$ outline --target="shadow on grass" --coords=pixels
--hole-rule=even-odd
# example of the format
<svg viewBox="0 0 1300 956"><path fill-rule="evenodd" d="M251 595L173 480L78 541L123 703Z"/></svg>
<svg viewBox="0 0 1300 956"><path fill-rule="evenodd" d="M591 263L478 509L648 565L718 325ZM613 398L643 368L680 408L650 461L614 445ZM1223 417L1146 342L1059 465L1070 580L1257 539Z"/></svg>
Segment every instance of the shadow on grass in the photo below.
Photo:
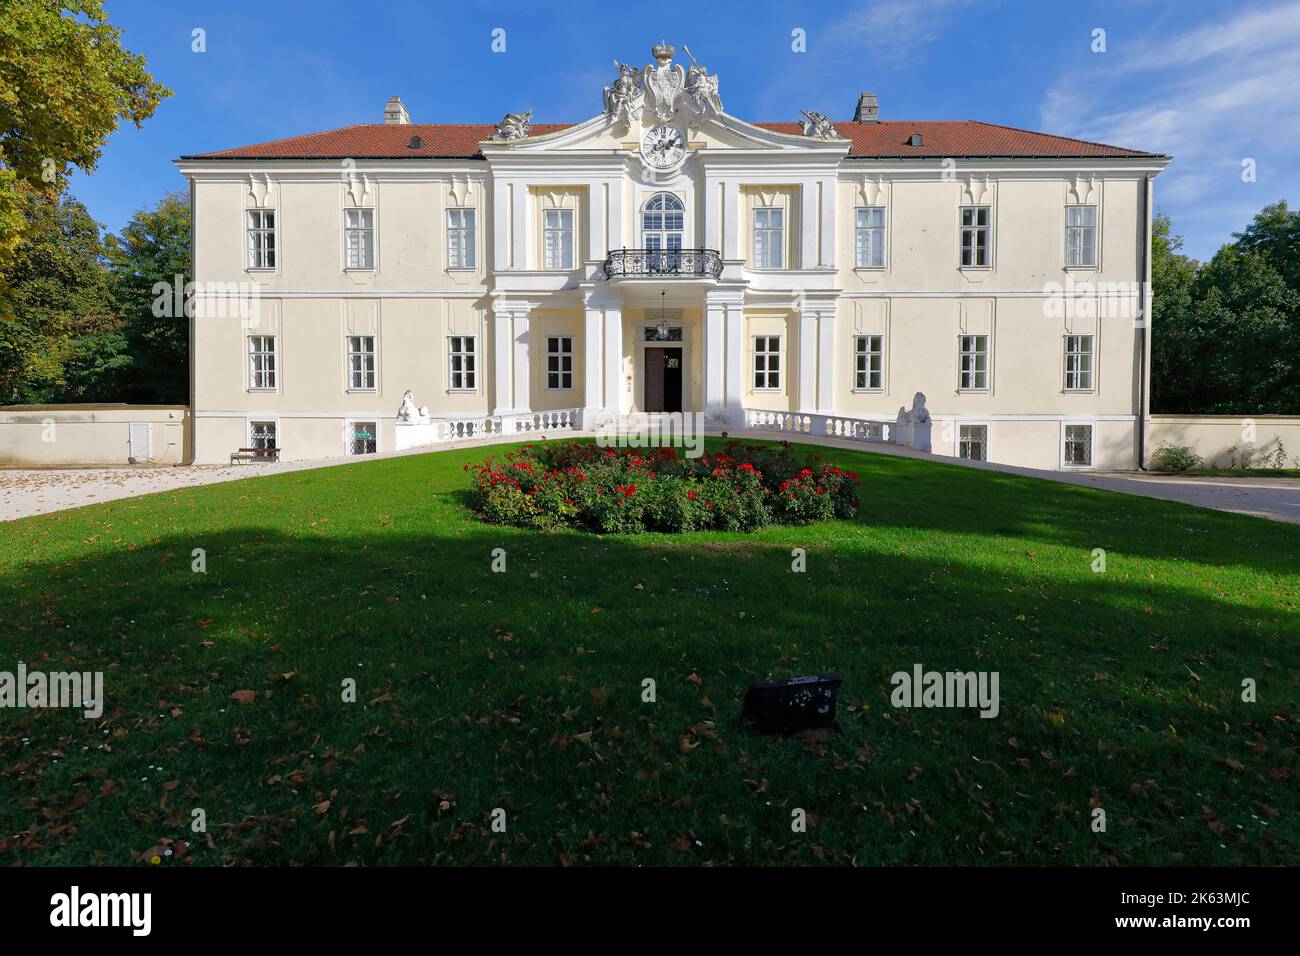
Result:
<svg viewBox="0 0 1300 956"><path fill-rule="evenodd" d="M1024 546L995 539L1002 534L1086 549L1105 514L1115 534L1131 533L1124 503L1045 491L1028 504L1018 483L984 475L971 503L926 499L933 485L902 467L867 519L846 527L774 528L753 536L599 538L584 533L540 534L453 520L421 525L418 507L327 528L240 527L166 534L134 548L12 569L4 575L5 655L54 669L106 670L108 704L103 721L83 721L64 711L19 712L0 737L7 794L0 806L2 846L15 861L122 864L162 838L190 838L196 863L711 862L1296 864L1300 798L1281 772L1296 763L1294 699L1296 610L1261 578L1246 583L1230 602L1199 583L1213 568L1192 569L1181 583L1014 563ZM841 736L783 742L743 735L731 724L750 679L830 671L845 675ZM1001 712L990 721L956 710L900 711L889 706L890 675L916 665L1000 672ZM893 528L988 535L983 554L921 540L879 541L878 524ZM1243 534L1242 519L1170 509L1176 525ZM193 807L205 808L216 836L210 849L186 830ZM804 838L790 833L790 809L805 808L820 821ZM1115 823L1105 836L1090 832L1091 804L1103 804ZM1167 559L1154 532L1123 550ZM1240 703L1242 676L1259 681L1259 705ZM791 548L808 548L808 572L791 573ZM206 574L189 569L192 548L206 549ZM1251 554L1257 569L1281 573L1274 556ZM507 834L491 831L493 808L507 811ZM897 514L903 488L922 502ZM496 548L505 550L506 573L490 570ZM410 461L392 468L388 480L408 480ZM346 680L357 681L356 703L341 700ZM245 706L230 699L240 689L257 693ZM445 484L437 496L455 502L461 492ZM984 560L1005 553L1009 563L991 570Z"/></svg>

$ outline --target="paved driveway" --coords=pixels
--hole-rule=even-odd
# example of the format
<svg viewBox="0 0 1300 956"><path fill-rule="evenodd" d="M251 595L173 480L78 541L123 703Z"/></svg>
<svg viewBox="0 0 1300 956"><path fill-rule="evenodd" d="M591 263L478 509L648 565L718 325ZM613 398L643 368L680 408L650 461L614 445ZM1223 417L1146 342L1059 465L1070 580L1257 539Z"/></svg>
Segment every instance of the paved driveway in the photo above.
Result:
<svg viewBox="0 0 1300 956"><path fill-rule="evenodd" d="M0 470L0 521L106 501L179 488L288 471L347 464L345 459L264 464L48 470ZM908 448L835 439L807 439L809 443L908 457L924 458L967 467L1011 473L1183 503L1300 524L1300 478L1200 478L1128 473L1068 473L927 455ZM734 437L801 441L801 436L754 431L733 432ZM452 443L438 449L495 443L489 440ZM433 450L421 448L395 454L418 454ZM393 457L388 454L358 460ZM589 437L591 433L572 433Z"/></svg>

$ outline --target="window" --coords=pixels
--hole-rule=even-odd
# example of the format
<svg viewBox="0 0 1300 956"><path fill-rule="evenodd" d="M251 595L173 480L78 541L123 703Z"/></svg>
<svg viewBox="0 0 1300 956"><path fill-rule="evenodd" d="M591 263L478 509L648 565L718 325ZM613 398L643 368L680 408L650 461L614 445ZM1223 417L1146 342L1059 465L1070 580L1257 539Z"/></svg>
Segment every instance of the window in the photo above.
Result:
<svg viewBox="0 0 1300 956"><path fill-rule="evenodd" d="M374 269L374 213L373 209L350 208L344 210L345 224L346 269Z"/></svg>
<svg viewBox="0 0 1300 956"><path fill-rule="evenodd" d="M779 208L759 208L754 210L753 251L754 267L758 269L783 269L784 232L783 219L783 210Z"/></svg>
<svg viewBox="0 0 1300 956"><path fill-rule="evenodd" d="M987 425L960 425L958 439L958 458L982 461L987 460Z"/></svg>
<svg viewBox="0 0 1300 956"><path fill-rule="evenodd" d="M684 225L684 207L682 202L675 194L663 192L655 194L645 204L642 224L643 244L647 251L647 267L650 272L678 273L681 268L681 255Z"/></svg>
<svg viewBox="0 0 1300 956"><path fill-rule="evenodd" d="M253 209L247 211L248 251L248 267L254 269L274 269L276 265L276 214L274 210L266 209Z"/></svg>
<svg viewBox="0 0 1300 956"><path fill-rule="evenodd" d="M1064 431L1063 465L1068 466L1092 466L1093 425L1088 424L1067 424Z"/></svg>
<svg viewBox="0 0 1300 956"><path fill-rule="evenodd" d="M966 267L989 267L990 233L990 206L971 206L961 208L961 266Z"/></svg>
<svg viewBox="0 0 1300 956"><path fill-rule="evenodd" d="M883 388L883 336L879 335L855 336L855 371L854 388L860 390L879 390Z"/></svg>
<svg viewBox="0 0 1300 956"><path fill-rule="evenodd" d="M572 209L546 209L544 213L544 268L549 270L572 269L574 264L574 214Z"/></svg>
<svg viewBox="0 0 1300 956"><path fill-rule="evenodd" d="M348 454L353 455L374 454L377 450L377 423L373 421L354 421L349 423L348 446Z"/></svg>
<svg viewBox="0 0 1300 956"><path fill-rule="evenodd" d="M277 449L277 423L273 421L252 421L249 427L250 447L260 450Z"/></svg>
<svg viewBox="0 0 1300 956"><path fill-rule="evenodd" d="M1066 267L1097 267L1097 226L1096 219L1097 207L1093 205L1072 205L1066 207Z"/></svg>
<svg viewBox="0 0 1300 956"><path fill-rule="evenodd" d="M885 218L885 208L880 206L857 208L856 213L855 244L855 262L857 268L884 268Z"/></svg>
<svg viewBox="0 0 1300 956"><path fill-rule="evenodd" d="M547 388L553 390L571 390L573 386L573 341L571 337L564 336L560 337L547 337Z"/></svg>
<svg viewBox="0 0 1300 956"><path fill-rule="evenodd" d="M375 390L376 384L375 336L352 335L347 337L348 367L348 389L353 390Z"/></svg>
<svg viewBox="0 0 1300 956"><path fill-rule="evenodd" d="M273 390L277 387L276 348L275 336L263 335L257 335L248 337L249 363L249 389L262 389Z"/></svg>
<svg viewBox="0 0 1300 956"><path fill-rule="evenodd" d="M959 388L963 390L988 390L988 335L960 335L960 375Z"/></svg>
<svg viewBox="0 0 1300 956"><path fill-rule="evenodd" d="M761 336L754 339L754 390L774 390L780 388L780 336Z"/></svg>
<svg viewBox="0 0 1300 956"><path fill-rule="evenodd" d="M475 210L467 208L451 208L447 210L448 216L448 229L447 244L449 269L475 269Z"/></svg>
<svg viewBox="0 0 1300 956"><path fill-rule="evenodd" d="M1093 386L1093 335L1065 335L1065 389L1071 391L1090 391Z"/></svg>
<svg viewBox="0 0 1300 956"><path fill-rule="evenodd" d="M474 390L476 386L475 336L451 336L449 340L449 390Z"/></svg>

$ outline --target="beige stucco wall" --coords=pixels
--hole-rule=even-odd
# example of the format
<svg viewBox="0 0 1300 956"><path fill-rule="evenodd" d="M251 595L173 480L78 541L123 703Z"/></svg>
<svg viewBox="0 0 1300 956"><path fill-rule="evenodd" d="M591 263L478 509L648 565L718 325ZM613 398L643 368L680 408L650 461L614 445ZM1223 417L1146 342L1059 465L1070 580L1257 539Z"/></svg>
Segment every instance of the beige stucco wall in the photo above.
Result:
<svg viewBox="0 0 1300 956"><path fill-rule="evenodd" d="M131 464L130 427L132 422L150 424L152 458L137 464L179 464L189 460L189 410L182 406L69 405L65 406L20 406L0 407L0 467L45 467Z"/></svg>
<svg viewBox="0 0 1300 956"><path fill-rule="evenodd" d="M1286 467L1300 467L1300 416L1196 416L1156 415L1151 417L1148 427L1147 461L1164 444L1188 447L1203 459L1208 466L1227 467L1234 451L1239 455L1250 446L1257 452L1272 452L1276 446L1274 440L1279 439L1287 454ZM1253 463L1256 467L1265 467L1257 454Z"/></svg>

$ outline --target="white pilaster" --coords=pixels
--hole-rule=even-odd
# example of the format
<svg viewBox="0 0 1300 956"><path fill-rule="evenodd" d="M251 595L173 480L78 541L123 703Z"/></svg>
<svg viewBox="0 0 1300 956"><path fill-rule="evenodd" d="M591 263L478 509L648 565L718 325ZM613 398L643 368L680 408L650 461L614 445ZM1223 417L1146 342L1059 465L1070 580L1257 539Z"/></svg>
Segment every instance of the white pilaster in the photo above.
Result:
<svg viewBox="0 0 1300 956"><path fill-rule="evenodd" d="M801 240L799 268L804 269L814 268L818 265L819 205L817 191L817 180L806 179L801 182L800 190L801 206L799 226Z"/></svg>
<svg viewBox="0 0 1300 956"><path fill-rule="evenodd" d="M735 260L740 258L739 229L739 188L735 181L725 181L723 187L722 258Z"/></svg>
<svg viewBox="0 0 1300 956"><path fill-rule="evenodd" d="M602 321L604 337L604 406L608 414L625 415L627 410L624 400L625 391L623 377L623 328L621 305L611 305L604 308Z"/></svg>
<svg viewBox="0 0 1300 956"><path fill-rule="evenodd" d="M821 187L821 230L820 243L821 247L818 265L828 268L834 268L837 259L836 202L837 180L832 177L820 179Z"/></svg>
<svg viewBox="0 0 1300 956"><path fill-rule="evenodd" d="M818 315L818 359L816 408L820 413L829 414L833 411L834 401L834 393L833 389L835 366L834 354L836 309L833 307L820 309Z"/></svg>
<svg viewBox="0 0 1300 956"><path fill-rule="evenodd" d="M706 295L704 322L704 365L705 416L710 419L719 418L724 414L725 390L725 374L724 327L726 311L724 303L712 300Z"/></svg>
<svg viewBox="0 0 1300 956"><path fill-rule="evenodd" d="M594 427L603 406L602 377L604 363L603 352L602 324L603 310L588 296L584 309L583 362L584 375L583 420L585 429Z"/></svg>
<svg viewBox="0 0 1300 956"><path fill-rule="evenodd" d="M513 412L511 393L512 350L511 345L511 314L507 303L493 302L493 309L493 411L494 415L507 414Z"/></svg>
<svg viewBox="0 0 1300 956"><path fill-rule="evenodd" d="M606 219L605 214L605 192L607 185L605 181L594 179L587 183L588 196L587 209L587 221L584 225L587 241L587 260L603 261L608 251L604 248Z"/></svg>
<svg viewBox="0 0 1300 956"><path fill-rule="evenodd" d="M802 413L812 413L816 410L817 316L816 310L805 304L800 306L798 314L798 340L797 409Z"/></svg>
<svg viewBox="0 0 1300 956"><path fill-rule="evenodd" d="M512 229L511 239L512 247L512 268L522 270L530 268L527 255L530 226L528 212L528 187L523 181L513 182L511 223Z"/></svg>
<svg viewBox="0 0 1300 956"><path fill-rule="evenodd" d="M528 412L531 408L530 373L530 347L531 343L530 322L530 311L526 308L518 308L513 311L513 357L514 361L513 392L513 404L516 412Z"/></svg>
<svg viewBox="0 0 1300 956"><path fill-rule="evenodd" d="M507 183L499 178L493 180L493 267L498 270L505 270L512 267L511 256L509 219L510 211L510 191Z"/></svg>
<svg viewBox="0 0 1300 956"><path fill-rule="evenodd" d="M743 404L746 345L744 338L744 317L742 301L727 302L725 335L726 341L725 400L727 415L735 425L743 424Z"/></svg>

